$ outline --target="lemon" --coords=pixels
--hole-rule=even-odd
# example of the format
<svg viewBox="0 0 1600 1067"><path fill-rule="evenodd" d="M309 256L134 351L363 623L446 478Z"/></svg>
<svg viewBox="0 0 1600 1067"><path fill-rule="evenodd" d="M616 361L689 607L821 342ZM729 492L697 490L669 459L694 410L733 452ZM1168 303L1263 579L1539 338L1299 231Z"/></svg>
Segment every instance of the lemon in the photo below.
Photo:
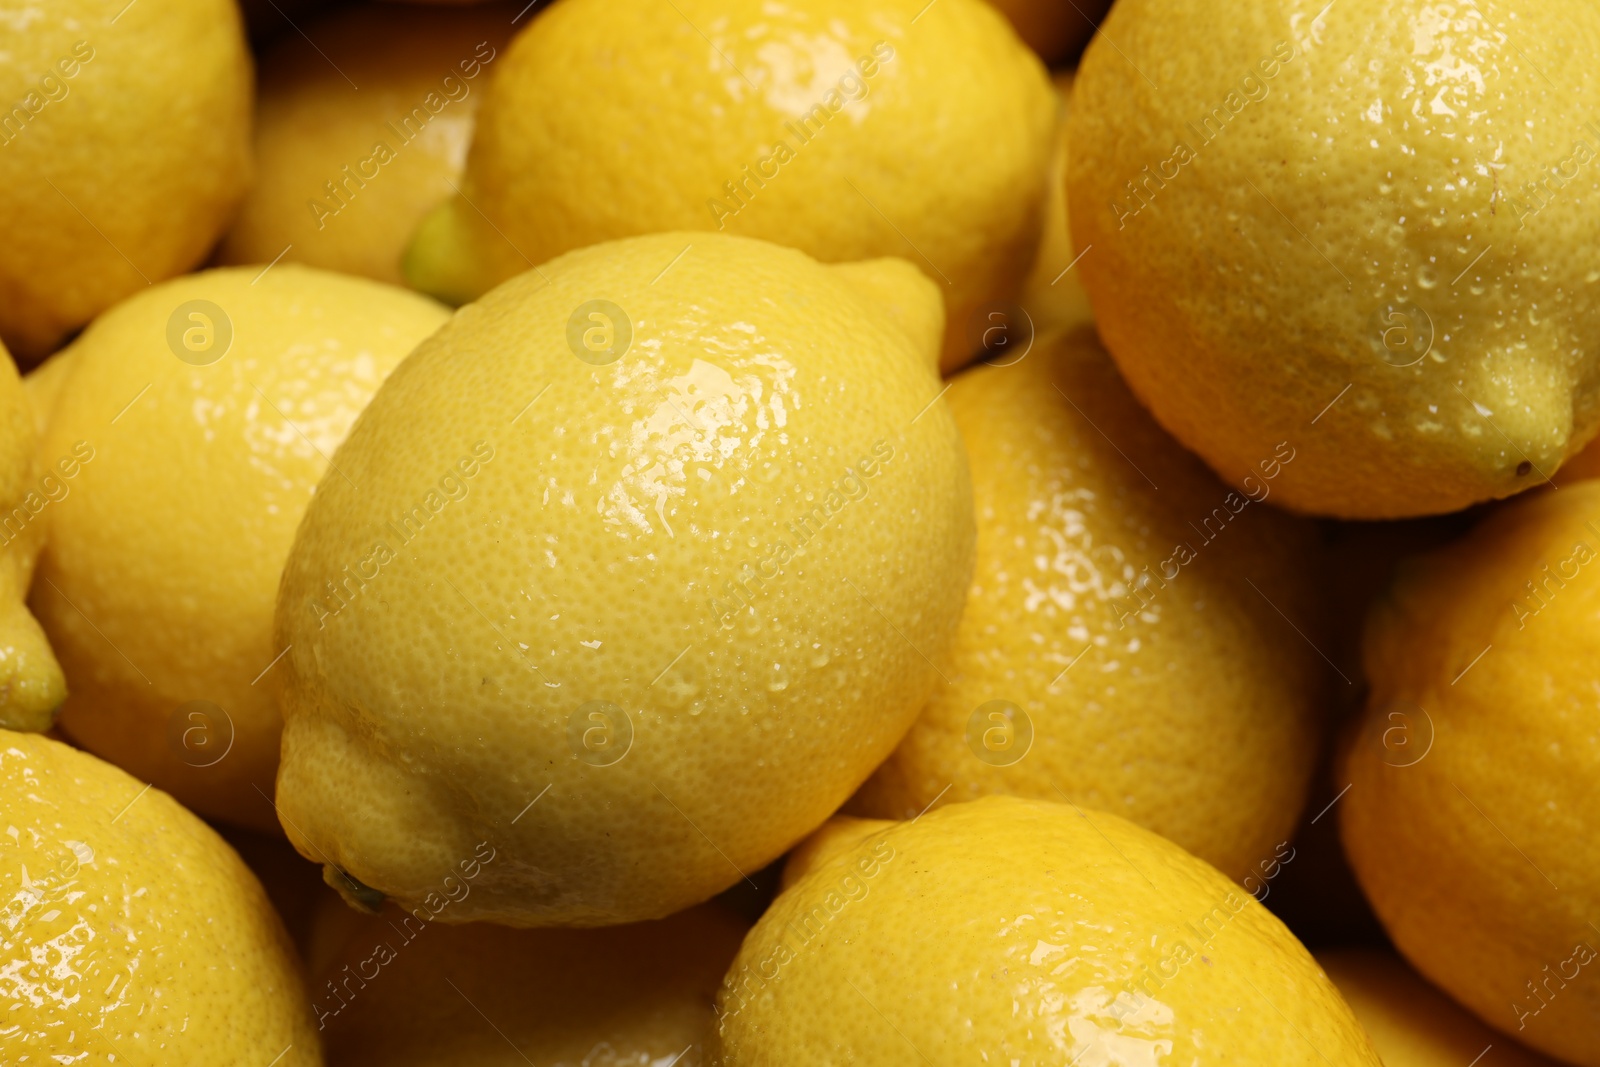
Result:
<svg viewBox="0 0 1600 1067"><path fill-rule="evenodd" d="M38 621L23 603L45 538L45 525L38 518L61 490L63 475L76 464L70 458L62 469L42 468L37 458L38 430L36 408L4 346L0 344L0 729L41 730L49 728L67 692L62 670Z"/></svg>
<svg viewBox="0 0 1600 1067"><path fill-rule="evenodd" d="M41 439L46 432L71 361L68 357L69 349L63 350L32 369L21 380L35 417L36 437Z"/></svg>
<svg viewBox="0 0 1600 1067"><path fill-rule="evenodd" d="M985 306L1015 297L1037 245L1052 138L1054 103L1043 67L983 0L825 0L799 5L693 0L566 0L540 14L509 46L483 103L460 192L426 219L407 255L406 276L421 289L459 303L555 255L608 239L668 230L707 230L771 240L833 263L893 255L909 259L941 286L948 312L943 360L946 370L970 359Z"/></svg>
<svg viewBox="0 0 1600 1067"><path fill-rule="evenodd" d="M486 838L507 854L445 921L487 920L516 925L600 925L660 917L709 897L775 858L837 808L897 743L930 692L959 616L971 565L973 526L965 457L934 372L941 326L936 287L901 259L825 267L799 252L728 235L676 233L616 241L564 256L470 304L401 365L334 458L343 477L323 478L291 552L277 606L285 730L277 794L290 839L358 901L368 886L410 908L437 891L439 876Z"/></svg>
<svg viewBox="0 0 1600 1067"><path fill-rule="evenodd" d="M714 1020L711 1003L747 927L717 905L710 903L658 921L593 930L509 930L484 924L448 926L389 907L349 931L313 984L312 1000L330 1062L346 1067L526 1067L526 1063L655 1067L704 1067ZM460 880L461 892L472 894L472 882Z"/></svg>
<svg viewBox="0 0 1600 1067"><path fill-rule="evenodd" d="M79 1063L246 1064L317 1065L323 1063L306 991L285 932L255 877L218 835L168 796L94 757L37 734L0 733L0 876L6 906L0 991L9 1006L2 1031L10 1064L24 1065Z"/></svg>
<svg viewBox="0 0 1600 1067"><path fill-rule="evenodd" d="M1359 731L1352 735L1343 767L1349 791L1340 805L1342 839L1359 880L1397 947L1424 976L1501 1032L1556 1058L1588 1067L1600 1064L1600 985L1590 980L1600 945L1600 848L1591 829L1600 822L1600 744L1593 713L1600 649L1600 482L1585 481L1517 501L1495 512L1463 539L1407 568L1369 619L1364 650L1372 692Z"/></svg>
<svg viewBox="0 0 1600 1067"><path fill-rule="evenodd" d="M1127 0L1116 5L1081 63L1069 121L1068 197L1081 271L1102 335L1135 391L1165 427L1235 485L1279 440L1292 440L1302 454L1280 489L1279 501L1293 509L1349 518L1386 518L1447 512L1538 485L1600 429L1600 356L1589 341L1600 329L1600 289L1594 287L1591 250L1600 240L1600 86L1587 57L1600 48L1600 9L1585 0L1509 0L1489 6L1382 0L1300 0L1248 5L1227 21L1185 0Z"/></svg>
<svg viewBox="0 0 1600 1067"><path fill-rule="evenodd" d="M1167 841L1113 816L1064 805L1009 797L992 797L937 809L917 820L864 835L848 826L849 846L821 849L747 936L718 997L721 1062L729 1067L813 1063L917 1064L966 1062L1119 1065L1206 1062L1288 1065L1374 1065L1379 1062L1349 1009L1303 947L1273 916L1218 872Z"/></svg>
<svg viewBox="0 0 1600 1067"><path fill-rule="evenodd" d="M32 601L60 656L71 690L60 720L72 740L166 790L202 814L277 832L271 798L281 719L263 675L284 649L272 644L271 619L279 577L300 517L339 442L388 373L415 344L449 318L442 307L416 293L282 263L272 268L223 269L180 278L139 293L102 316L54 363L66 364L42 451L58 482L40 516L50 535Z"/></svg>
<svg viewBox="0 0 1600 1067"><path fill-rule="evenodd" d="M1092 321L1092 310L1076 269L1080 261L1071 237L1064 181L1067 146L1066 117L1070 104L1073 72L1057 73L1053 78L1059 97L1059 115L1055 154L1052 160L1040 242L1033 265L1025 280L1019 300L1028 317L1029 334L1036 336L1058 329L1070 328ZM1010 361L1021 346L1005 349L1013 340L991 334L982 348L989 358ZM987 313L991 324L1000 324L992 310Z"/></svg>
<svg viewBox="0 0 1600 1067"><path fill-rule="evenodd" d="M1387 1067L1461 1067L1479 1060L1507 1067L1553 1067L1553 1061L1526 1051L1496 1034L1421 979L1388 950L1348 948L1319 952L1316 958L1355 1013Z"/></svg>
<svg viewBox="0 0 1600 1067"><path fill-rule="evenodd" d="M325 14L304 27L315 48L296 32L280 38L263 58L256 121L257 178L219 252L223 263L266 263L277 257L401 285L400 258L406 242L426 211L453 192L464 164L474 115L492 68L513 28L518 5L493 4L456 11L369 4Z"/></svg>
<svg viewBox="0 0 1600 1067"><path fill-rule="evenodd" d="M129 4L99 0L58 0L47 5L9 4L0 11L0 228L0 336L23 360L36 361L56 347L62 337L117 301L155 281L177 275L201 261L225 226L249 179L252 70L237 5L230 0L150 0Z"/></svg>
<svg viewBox="0 0 1600 1067"><path fill-rule="evenodd" d="M942 796L957 801L995 792L1070 801L1110 811L1167 837L1236 878L1260 877L1296 824L1318 746L1321 658L1300 630L1315 631L1315 532L1270 506L1276 489L1299 459L1287 443L1249 478L1248 492L1232 491L1161 431L1132 397L1090 329L1043 339L1018 364L979 366L956 376L946 397L970 453L978 531L976 571L947 674L907 738L863 790L855 806L861 813L908 819Z"/></svg>
<svg viewBox="0 0 1600 1067"><path fill-rule="evenodd" d="M1065 3L1055 0L993 0L994 6L1003 12L1021 38L1047 62L1052 64L1075 57L1092 36L1098 22L1110 6L1110 0L1069 0Z"/></svg>

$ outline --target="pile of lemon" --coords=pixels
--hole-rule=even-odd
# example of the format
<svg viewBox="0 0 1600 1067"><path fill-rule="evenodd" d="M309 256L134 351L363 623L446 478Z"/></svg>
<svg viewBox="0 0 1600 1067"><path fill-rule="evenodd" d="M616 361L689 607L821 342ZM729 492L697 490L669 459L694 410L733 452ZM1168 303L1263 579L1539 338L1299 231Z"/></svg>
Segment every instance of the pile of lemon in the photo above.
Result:
<svg viewBox="0 0 1600 1067"><path fill-rule="evenodd" d="M1585 0L1115 0L568 0L473 3L0 0L0 730L0 1062L10 1065L798 1067L809 1065L1600 1067L1600 479L1600 294L1600 9Z"/></svg>

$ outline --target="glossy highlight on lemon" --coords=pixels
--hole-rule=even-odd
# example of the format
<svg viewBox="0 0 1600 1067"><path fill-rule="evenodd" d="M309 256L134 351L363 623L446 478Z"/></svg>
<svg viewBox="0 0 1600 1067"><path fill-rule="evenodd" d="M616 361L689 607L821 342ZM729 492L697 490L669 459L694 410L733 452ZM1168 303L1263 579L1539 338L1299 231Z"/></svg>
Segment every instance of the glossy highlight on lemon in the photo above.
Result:
<svg viewBox="0 0 1600 1067"><path fill-rule="evenodd" d="M322 1058L302 977L289 939L255 877L222 838L168 795L87 754L37 734L0 733L0 883L7 915L0 927L0 992L8 1004L3 1033L7 1063L22 1066L71 1063L266 1064L320 1067Z"/></svg>
<svg viewBox="0 0 1600 1067"><path fill-rule="evenodd" d="M31 599L60 656L72 692L61 712L61 726L75 742L169 792L203 815L278 833L271 801L281 720L266 674L284 650L272 644L272 615L280 574L301 516L338 445L386 376L415 345L449 318L443 306L407 290L289 264L207 271L147 289L105 313L42 372L60 376L40 454L55 472L58 490L36 520L50 532Z"/></svg>
<svg viewBox="0 0 1600 1067"><path fill-rule="evenodd" d="M489 920L514 925L603 925L660 917L705 899L768 863L830 815L892 749L927 698L955 629L971 568L973 525L966 461L935 372L941 324L937 287L901 259L826 266L799 252L744 238L678 232L606 243L543 264L463 309L395 371L334 457L299 530L280 588L276 621L285 728L277 798L289 838L355 901L377 893L412 908L485 839L504 854L439 921Z"/></svg>
<svg viewBox="0 0 1600 1067"><path fill-rule="evenodd" d="M1378 1059L1349 1009L1309 955L1279 921L1220 873L1165 840L1113 816L1058 803L993 797L936 808L912 823L845 826L846 842L817 849L745 940L718 996L720 1063L733 1067L842 1062L888 1065L967 1062L1150 1064L1203 1060L1284 1065L1378 1065Z"/></svg>
<svg viewBox="0 0 1600 1067"><path fill-rule="evenodd" d="M1274 493L1299 460L1293 445L1266 454L1241 491L1228 488L1160 429L1130 394L1090 327L1039 339L1020 362L975 366L954 378L946 397L970 453L978 531L976 569L946 675L902 744L863 788L850 810L883 817L910 818L941 797L960 801L995 792L1071 801L1117 814L1171 839L1236 879L1246 878L1287 844L1303 803L1321 728L1322 660L1289 618L1315 633L1319 610L1316 535L1309 525L1272 507Z"/></svg>
<svg viewBox="0 0 1600 1067"><path fill-rule="evenodd" d="M1368 898L1398 949L1422 975L1503 1034L1559 1060L1588 1067L1599 1064L1600 937L1590 924L1600 903L1600 850L1590 829L1600 821L1600 740L1595 731L1594 697L1600 674L1600 482L1579 481L1557 491L1534 493L1490 514L1464 538L1412 563L1369 617L1363 654L1372 688L1364 717L1347 738L1342 770L1350 788L1339 809L1346 852Z"/></svg>
<svg viewBox="0 0 1600 1067"><path fill-rule="evenodd" d="M985 305L1015 297L1037 246L1055 104L1042 66L995 10L981 0L821 0L803 5L640 0L563 0L526 25L499 62L481 110L460 191L425 220L406 256L406 276L416 287L457 303L475 298L499 282L561 253L609 239L670 230L701 230L765 239L801 250L825 262L848 262L891 255L908 259L939 285L947 306L943 363L947 371L971 359L970 327Z"/></svg>
<svg viewBox="0 0 1600 1067"><path fill-rule="evenodd" d="M1278 496L1292 510L1345 518L1376 519L1444 513L1535 487L1600 431L1600 361L1590 340L1600 328L1600 297L1590 251L1600 240L1600 83L1587 57L1600 47L1600 10L1581 0L1506 0L1489 5L1443 5L1417 0L1302 0L1244 5L1227 20L1184 0L1124 0L1114 7L1079 68L1069 126L1068 190L1074 237L1101 334L1135 392L1165 427L1234 485L1275 441L1291 439L1302 454Z"/></svg>

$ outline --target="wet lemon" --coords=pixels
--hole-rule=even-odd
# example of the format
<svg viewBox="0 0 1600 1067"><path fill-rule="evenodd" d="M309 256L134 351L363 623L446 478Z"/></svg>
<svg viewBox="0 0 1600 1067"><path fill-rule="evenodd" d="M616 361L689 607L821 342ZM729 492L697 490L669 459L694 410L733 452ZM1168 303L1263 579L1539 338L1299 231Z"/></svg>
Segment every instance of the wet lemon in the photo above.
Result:
<svg viewBox="0 0 1600 1067"><path fill-rule="evenodd" d="M748 935L718 994L720 1061L729 1066L846 1062L888 1065L954 1062L1143 1064L1207 1061L1311 1066L1379 1064L1355 1018L1307 952L1273 916L1220 873L1169 842L1115 817L1058 803L995 797L939 808L911 823L845 827L847 843L813 849L792 883Z"/></svg>
<svg viewBox="0 0 1600 1067"><path fill-rule="evenodd" d="M0 38L0 204L0 337L24 361L35 362L58 345L62 337L127 295L189 269L203 259L229 219L249 179L252 67L237 5L229 0L163 0L157 3L108 3L101 0L58 0L47 5L12 5L4 16Z"/></svg>
<svg viewBox="0 0 1600 1067"><path fill-rule="evenodd" d="M955 378L946 397L970 452L978 530L976 571L948 670L908 737L862 791L853 811L908 819L938 799L963 800L994 792L1071 801L1113 812L1168 837L1258 891L1258 883L1286 853L1318 748L1322 661L1309 639L1317 618L1315 533L1270 505L1278 486L1300 460L1293 442L1278 442L1237 492L1224 485L1154 423L1128 391L1090 329L1043 339L1018 363L974 367Z"/></svg>
<svg viewBox="0 0 1600 1067"><path fill-rule="evenodd" d="M262 60L255 138L257 176L219 253L226 263L299 262L401 285L400 253L426 211L455 191L472 134L473 116L521 5L489 4L456 10L371 3L332 12L305 24L306 37L291 32L278 39Z"/></svg>
<svg viewBox="0 0 1600 1067"><path fill-rule="evenodd" d="M1407 0L1299 0L1247 6L1226 20L1185 0L1125 0L1115 6L1080 66L1069 124L1068 190L1079 265L1102 335L1135 391L1165 427L1236 485L1278 440L1295 439L1301 455L1278 494L1293 509L1348 518L1388 518L1447 512L1538 485L1600 430L1600 361L1588 339L1600 331L1600 302L1589 251L1599 242L1600 86L1586 57L1600 47L1600 9L1582 0L1511 0L1488 8Z"/></svg>
<svg viewBox="0 0 1600 1067"><path fill-rule="evenodd" d="M241 860L216 833L167 795L86 753L36 734L0 733L0 890L7 901L0 942L6 964L0 975L0 991L8 1005L3 1031L8 1063L278 1064L314 1067L322 1062L312 1013L291 945L262 888Z"/></svg>
<svg viewBox="0 0 1600 1067"><path fill-rule="evenodd" d="M1589 829L1600 822L1600 741L1595 732L1594 697L1600 674L1600 483L1584 481L1505 505L1464 538L1405 569L1369 620L1364 649L1372 695L1343 762L1348 791L1340 806L1342 837L1361 885L1398 948L1423 975L1496 1029L1531 1047L1573 1064L1600 1065L1600 986L1588 979L1599 965L1600 933L1591 925L1600 906L1600 848Z"/></svg>
<svg viewBox="0 0 1600 1067"><path fill-rule="evenodd" d="M461 312L402 364L333 459L342 475L323 479L297 537L278 600L285 735L277 793L289 837L356 901L380 892L411 908L437 891L438 875L486 839L505 853L444 921L483 919L517 925L609 924L658 917L703 900L771 861L835 810L895 745L927 698L957 623L970 573L973 529L966 460L934 371L941 327L936 286L900 259L825 267L802 253L743 238L679 232L596 245L519 276Z"/></svg>
<svg viewBox="0 0 1600 1067"><path fill-rule="evenodd" d="M909 259L941 287L948 310L943 359L948 370L970 359L987 305L1014 299L1037 245L1055 112L1044 69L995 10L980 0L828 0L800 5L641 0L568 0L541 13L506 50L484 101L460 191L425 221L407 255L406 277L423 290L459 303L557 254L600 241L665 230L709 230L775 241L832 263L892 255Z"/></svg>
<svg viewBox="0 0 1600 1067"><path fill-rule="evenodd" d="M177 279L140 293L107 312L45 370L61 378L41 453L56 475L56 490L38 518L50 531L31 600L59 653L71 691L60 720L72 740L168 791L202 814L277 832L271 800L281 719L263 675L284 649L272 645L271 618L279 577L297 524L332 453L387 374L416 343L448 319L445 309L417 293L282 263L272 268L221 269Z"/></svg>

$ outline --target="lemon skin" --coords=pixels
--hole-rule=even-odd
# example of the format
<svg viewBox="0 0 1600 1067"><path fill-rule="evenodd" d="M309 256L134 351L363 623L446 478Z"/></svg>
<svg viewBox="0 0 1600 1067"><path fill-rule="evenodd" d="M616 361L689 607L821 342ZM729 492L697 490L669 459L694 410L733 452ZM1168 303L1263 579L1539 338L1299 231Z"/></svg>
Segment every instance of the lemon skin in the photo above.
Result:
<svg viewBox="0 0 1600 1067"><path fill-rule="evenodd" d="M1600 820L1600 803L1592 784L1600 773L1600 741L1594 728L1593 702L1600 645L1593 622L1600 596L1600 483L1582 480L1558 491L1531 495L1497 510L1463 539L1406 568L1369 618L1363 650L1372 689L1364 716L1346 740L1343 768L1349 790L1340 806L1342 839L1361 885L1398 949L1428 979L1499 1031L1543 1053L1576 1065L1600 1065L1600 993L1586 978L1600 942L1590 923L1600 902L1600 849L1590 831Z"/></svg>
<svg viewBox="0 0 1600 1067"><path fill-rule="evenodd" d="M106 312L57 359L64 373L40 454L53 469L66 462L76 474L57 473L59 492L40 516L50 533L31 599L60 655L72 693L61 711L62 727L75 742L164 789L204 815L278 833L271 801L281 719L265 673L284 648L272 646L272 614L279 578L297 524L336 447L385 377L415 344L449 318L443 307L411 291L283 263L263 273L260 267L209 271L154 286Z"/></svg>
<svg viewBox="0 0 1600 1067"><path fill-rule="evenodd" d="M825 262L849 262L890 255L906 258L939 284L947 306L944 367L952 370L972 357L974 321L988 304L1014 299L1037 246L1053 134L1054 103L1043 67L996 11L980 0L841 0L777 7L756 2L660 4L651 0L568 0L541 13L511 43L483 103L460 192L425 220L406 257L406 276L416 286L452 302L471 300L502 280L566 251L618 237L672 230L708 230L763 239L800 249Z"/></svg>
<svg viewBox="0 0 1600 1067"><path fill-rule="evenodd" d="M957 623L971 566L972 512L965 456L935 372L941 326L937 288L902 259L825 267L797 251L743 238L680 232L613 242L570 254L520 276L462 311L397 369L333 460L347 476L322 480L289 557L277 607L286 731L277 793L286 830L302 853L329 866L355 901L368 889L414 908L481 839L507 854L442 921L488 920L513 925L602 925L660 917L705 899L768 863L833 812L892 749L927 698Z"/></svg>
<svg viewBox="0 0 1600 1067"><path fill-rule="evenodd" d="M260 885L241 860L213 830L167 795L95 757L39 735L0 731L0 820L13 829L0 848L0 888L9 904L1 942L8 964L0 985L7 998L8 1063L126 1062L189 1065L269 1062L315 1067L323 1063L306 989L288 937Z"/></svg>
<svg viewBox="0 0 1600 1067"><path fill-rule="evenodd" d="M954 378L946 397L969 450L978 528L976 569L947 674L901 746L859 793L852 812L909 819L942 796L959 801L995 792L1071 801L1115 813L1171 839L1236 878L1259 877L1258 865L1275 857L1295 826L1320 744L1323 663L1304 631L1315 634L1319 610L1316 531L1270 506L1277 486L1300 460L1290 445L1250 478L1250 496L1225 486L1154 423L1129 392L1090 327L1039 339L1020 361L975 366Z"/></svg>
<svg viewBox="0 0 1600 1067"><path fill-rule="evenodd" d="M1418 0L1249 4L1227 20L1181 0L1136 0L1116 4L1080 67L1069 125L1068 196L1082 275L1103 337L1133 388L1164 426L1234 485L1277 440L1292 439L1303 453L1278 495L1292 509L1344 518L1394 518L1449 512L1536 486L1600 430L1600 359L1588 341L1600 328L1600 297L1590 251L1600 239L1600 124L1600 85L1585 57L1600 47L1600 9L1579 0L1517 0L1484 8L1443 8Z"/></svg>
<svg viewBox="0 0 1600 1067"><path fill-rule="evenodd" d="M303 25L316 47L293 31L278 39L262 59L255 122L256 177L218 253L219 263L267 263L277 258L403 285L400 264L403 248L425 213L455 190L472 135L473 117L520 8L513 4L487 4L458 11L369 3L326 14Z"/></svg>
<svg viewBox="0 0 1600 1067"><path fill-rule="evenodd" d="M27 366L57 348L62 338L123 297L197 265L224 229L250 178L250 120L253 74L238 7L230 0L146 0L126 6L87 0L62 0L44 7L14 7L19 30L8 33L0 61L0 98L8 109L0 135L0 263L0 337Z"/></svg>
<svg viewBox="0 0 1600 1067"><path fill-rule="evenodd" d="M1349 1009L1306 951L1274 917L1221 874L1169 842L1115 817L1062 804L991 796L935 809L914 822L894 824L864 836L852 825L848 847L812 850L811 861L748 935L718 995L720 1062L730 1067L827 1062L898 1064L969 1062L1148 1064L1216 1057L1236 1063L1378 1065L1378 1059Z"/></svg>

